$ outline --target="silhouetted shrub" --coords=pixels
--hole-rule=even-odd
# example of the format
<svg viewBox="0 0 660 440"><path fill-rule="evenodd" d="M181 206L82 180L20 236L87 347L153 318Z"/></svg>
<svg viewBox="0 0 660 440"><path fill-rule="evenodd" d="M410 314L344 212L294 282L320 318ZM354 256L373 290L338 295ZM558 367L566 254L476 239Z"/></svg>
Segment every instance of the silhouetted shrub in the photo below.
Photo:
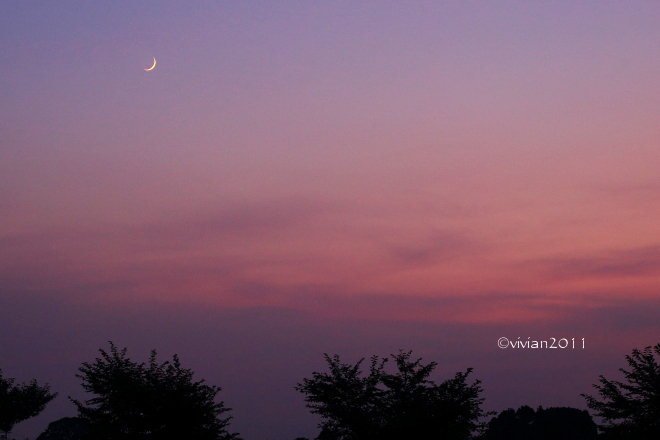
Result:
<svg viewBox="0 0 660 440"><path fill-rule="evenodd" d="M530 406L522 406L518 410L508 409L502 412L496 417L492 418L483 437L486 440L593 440L597 438L597 426L587 411L574 408L562 407L544 409L540 406L535 412Z"/></svg>
<svg viewBox="0 0 660 440"><path fill-rule="evenodd" d="M50 423L45 431L38 436L36 440L82 440L87 433L87 429L83 420L77 417L66 417Z"/></svg>

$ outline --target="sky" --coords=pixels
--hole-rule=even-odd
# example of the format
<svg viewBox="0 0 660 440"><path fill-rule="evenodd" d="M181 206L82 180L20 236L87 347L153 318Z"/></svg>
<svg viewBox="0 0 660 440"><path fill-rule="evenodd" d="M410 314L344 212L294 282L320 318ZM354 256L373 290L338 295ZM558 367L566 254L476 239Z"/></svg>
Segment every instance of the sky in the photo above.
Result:
<svg viewBox="0 0 660 440"><path fill-rule="evenodd" d="M632 349L659 343L660 282L660 3L649 1L390 2L386 1L122 1L5 1L0 6L0 363L4 376L49 383L60 394L39 417L16 426L15 435L36 437L51 421L76 413L66 396L85 397L75 371L113 341L139 362L154 348L164 360L178 353L184 366L223 389L220 396L233 411L232 428L248 440L285 440L317 434L317 421L293 386L325 367L322 353L339 354L346 362L408 350L437 366L435 380L442 381L471 366L483 384L486 410L528 405L587 407L580 393L590 392L599 375L615 377ZM527 350L497 348L499 339L586 338L585 350Z"/></svg>

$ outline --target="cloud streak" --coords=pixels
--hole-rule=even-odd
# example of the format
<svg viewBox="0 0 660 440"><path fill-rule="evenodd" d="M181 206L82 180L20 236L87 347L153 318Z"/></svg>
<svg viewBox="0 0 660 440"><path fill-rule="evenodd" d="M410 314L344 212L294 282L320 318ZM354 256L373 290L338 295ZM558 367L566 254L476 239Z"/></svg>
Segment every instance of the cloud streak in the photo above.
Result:
<svg viewBox="0 0 660 440"><path fill-rule="evenodd" d="M578 258L574 257L561 257L535 260L525 263L524 266L537 270L554 280L577 278L619 278L653 276L660 274L660 245L655 245L623 250L603 251L592 256Z"/></svg>

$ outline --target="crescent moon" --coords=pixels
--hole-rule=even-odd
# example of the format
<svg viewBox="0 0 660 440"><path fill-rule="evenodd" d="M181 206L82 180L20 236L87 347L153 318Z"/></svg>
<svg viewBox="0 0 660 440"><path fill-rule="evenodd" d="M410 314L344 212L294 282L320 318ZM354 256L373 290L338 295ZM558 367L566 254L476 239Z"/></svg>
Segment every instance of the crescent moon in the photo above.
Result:
<svg viewBox="0 0 660 440"><path fill-rule="evenodd" d="M156 59L154 58L153 64L150 68L146 69L143 70L147 71L150 71L154 69L156 65Z"/></svg>

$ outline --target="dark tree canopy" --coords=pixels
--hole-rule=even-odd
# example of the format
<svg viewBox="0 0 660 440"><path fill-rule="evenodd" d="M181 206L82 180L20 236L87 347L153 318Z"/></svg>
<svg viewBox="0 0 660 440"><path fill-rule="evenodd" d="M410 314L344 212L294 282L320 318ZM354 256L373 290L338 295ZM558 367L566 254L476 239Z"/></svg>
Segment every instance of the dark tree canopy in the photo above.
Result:
<svg viewBox="0 0 660 440"><path fill-rule="evenodd" d="M27 384L23 383L14 385L15 379L9 378L3 378L1 369L0 371L0 438L7 437L15 425L20 422L38 415L45 409L46 405L56 397L58 393L50 393L50 389L49 385L39 386L35 379Z"/></svg>
<svg viewBox="0 0 660 440"><path fill-rule="evenodd" d="M411 361L411 352L402 352L392 356L398 370L391 374L385 371L386 358L380 359L376 356L371 358L368 374L363 375L361 368L364 359L352 365L342 363L337 355L333 357L325 356L330 372L326 373L313 372L311 379L306 379L295 388L306 395L307 407L322 417L320 439L344 440L435 439L440 438L450 440L469 439L474 431L482 426L477 420L484 415L480 407L484 399L479 397L482 390L478 380L471 384L466 383L471 370L457 373L453 378L436 385L429 377L437 365L434 361L424 366L419 359Z"/></svg>
<svg viewBox="0 0 660 440"><path fill-rule="evenodd" d="M620 369L625 378L625 382L607 380L601 375L599 380L600 384L594 384L601 399L588 395L582 395L586 398L589 408L595 411L596 415L603 418L603 422L599 427L609 438L626 440L630 439L639 440L655 440L660 439L660 367L655 357L660 355L660 343L655 346L649 346L642 350L634 349L631 356L625 356L630 369Z"/></svg>
<svg viewBox="0 0 660 440"><path fill-rule="evenodd" d="M176 354L171 362L167 361L161 364L156 361L156 352L152 351L148 364L132 362L126 355L126 348L119 351L111 341L109 353L100 349L101 356L92 363L83 363L76 377L81 378L84 390L96 396L83 402L71 398L88 430L88 438L98 440L150 440L170 439L223 440L238 439L238 434L229 434L227 428L231 417L221 417L231 408L226 408L223 402L216 403L215 399L221 388L205 385L203 380L193 381L193 372L182 367Z"/></svg>
<svg viewBox="0 0 660 440"><path fill-rule="evenodd" d="M555 407L544 409L540 406L535 412L530 406L522 406L518 410L508 409L500 413L497 417L493 417L489 423L483 439L490 440L595 440L597 436L597 426L587 411L568 407Z"/></svg>
<svg viewBox="0 0 660 440"><path fill-rule="evenodd" d="M66 417L50 423L45 431L38 436L36 440L83 440L87 432L84 421L77 417Z"/></svg>

